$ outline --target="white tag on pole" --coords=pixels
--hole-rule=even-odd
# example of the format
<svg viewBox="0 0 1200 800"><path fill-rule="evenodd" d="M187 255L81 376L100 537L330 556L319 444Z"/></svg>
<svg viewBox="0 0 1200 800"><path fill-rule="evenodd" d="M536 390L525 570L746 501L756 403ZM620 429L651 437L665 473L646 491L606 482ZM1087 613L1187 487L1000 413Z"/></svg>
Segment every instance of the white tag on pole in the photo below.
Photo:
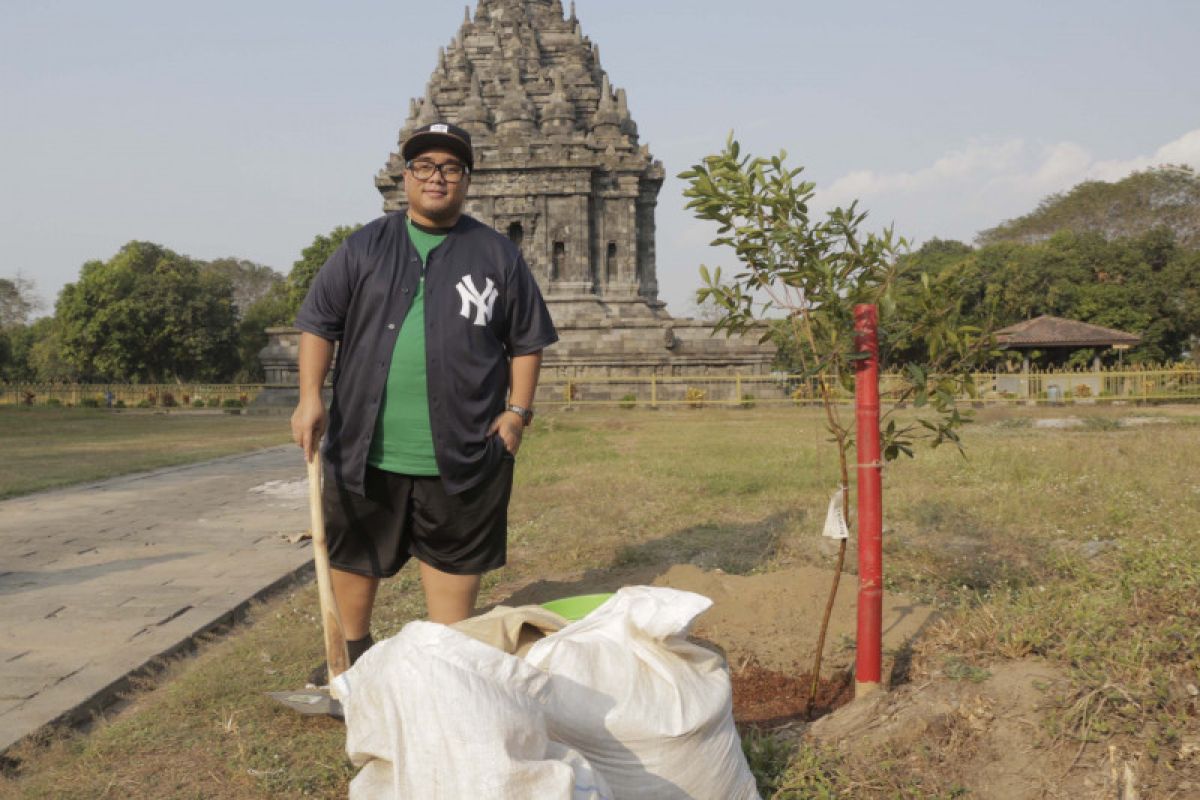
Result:
<svg viewBox="0 0 1200 800"><path fill-rule="evenodd" d="M831 497L822 535L826 538L834 540L845 540L849 538L849 532L847 523L843 514L843 499L846 489L843 487Z"/></svg>

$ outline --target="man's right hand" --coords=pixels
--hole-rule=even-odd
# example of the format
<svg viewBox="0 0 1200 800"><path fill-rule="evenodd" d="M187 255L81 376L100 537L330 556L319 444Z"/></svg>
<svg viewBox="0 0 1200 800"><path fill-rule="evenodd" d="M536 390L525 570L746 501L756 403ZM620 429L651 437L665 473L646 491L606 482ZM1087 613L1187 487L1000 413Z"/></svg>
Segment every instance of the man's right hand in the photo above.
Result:
<svg viewBox="0 0 1200 800"><path fill-rule="evenodd" d="M291 427L294 440L304 451L306 461L311 462L326 428L327 422L327 414L324 403L319 394L315 397L302 396L291 418Z"/></svg>

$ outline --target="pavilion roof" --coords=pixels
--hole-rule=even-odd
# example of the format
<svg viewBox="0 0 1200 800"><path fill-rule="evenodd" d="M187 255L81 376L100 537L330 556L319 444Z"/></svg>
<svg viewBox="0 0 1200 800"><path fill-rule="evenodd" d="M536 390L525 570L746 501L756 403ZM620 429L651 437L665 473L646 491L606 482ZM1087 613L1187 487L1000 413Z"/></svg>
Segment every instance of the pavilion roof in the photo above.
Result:
<svg viewBox="0 0 1200 800"><path fill-rule="evenodd" d="M1063 348L1067 347L1074 348L1116 346L1134 346L1141 342L1141 336L1110 328L1048 315L1043 315L1004 328L995 332L997 343L1007 349L1039 348L1054 347Z"/></svg>

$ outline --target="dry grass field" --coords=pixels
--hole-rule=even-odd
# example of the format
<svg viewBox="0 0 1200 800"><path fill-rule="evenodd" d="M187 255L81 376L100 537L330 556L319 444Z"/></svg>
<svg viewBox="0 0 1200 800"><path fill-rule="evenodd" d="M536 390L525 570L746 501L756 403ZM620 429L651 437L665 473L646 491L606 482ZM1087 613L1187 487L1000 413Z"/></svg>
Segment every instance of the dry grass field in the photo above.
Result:
<svg viewBox="0 0 1200 800"><path fill-rule="evenodd" d="M1024 743L1048 757L1041 797L1108 797L1111 770L1128 767L1143 799L1200 797L1200 645L1200 469L1200 412L1193 408L1080 407L983 411L964 435L967 456L943 447L884 469L886 585L938 608L938 616L903 661L888 713L900 720L927 696L983 698L1012 669L1037 669L1058 677L1022 715ZM486 602L561 596L629 581L647 582L677 563L746 574L833 563L818 534L838 467L813 410L757 407L752 409L555 411L540 416L521 453L511 517L510 565L485 580ZM342 753L342 727L331 721L299 718L265 700L262 692L297 687L321 656L315 592L306 585L255 608L249 621L167 670L85 734L65 733L17 751L0 784L0 798L274 798L343 796L352 772ZM746 730L744 742L765 799L995 797L988 776L967 767L989 754L989 732L1005 718L1001 707L959 722L944 717L919 737L883 739L864 735L862 748L839 746L789 730ZM381 591L375 636L387 636L424 612L411 567ZM1077 428L1043 427L1045 418L1079 417Z"/></svg>
<svg viewBox="0 0 1200 800"><path fill-rule="evenodd" d="M103 410L8 406L0 408L0 438L4 457L0 462L0 499L17 495L119 475L193 462L290 442L286 421L281 418L223 413L219 411L164 410L156 411L127 410L118 412Z"/></svg>

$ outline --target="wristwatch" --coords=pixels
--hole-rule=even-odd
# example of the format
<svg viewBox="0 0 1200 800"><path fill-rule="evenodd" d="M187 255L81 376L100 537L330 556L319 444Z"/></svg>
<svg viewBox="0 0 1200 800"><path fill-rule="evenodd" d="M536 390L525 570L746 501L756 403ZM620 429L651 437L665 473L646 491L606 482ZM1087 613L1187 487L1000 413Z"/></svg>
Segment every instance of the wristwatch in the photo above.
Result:
<svg viewBox="0 0 1200 800"><path fill-rule="evenodd" d="M523 424L526 427L530 425L534 416L534 411L515 404L508 404L505 410L517 414L522 418Z"/></svg>

